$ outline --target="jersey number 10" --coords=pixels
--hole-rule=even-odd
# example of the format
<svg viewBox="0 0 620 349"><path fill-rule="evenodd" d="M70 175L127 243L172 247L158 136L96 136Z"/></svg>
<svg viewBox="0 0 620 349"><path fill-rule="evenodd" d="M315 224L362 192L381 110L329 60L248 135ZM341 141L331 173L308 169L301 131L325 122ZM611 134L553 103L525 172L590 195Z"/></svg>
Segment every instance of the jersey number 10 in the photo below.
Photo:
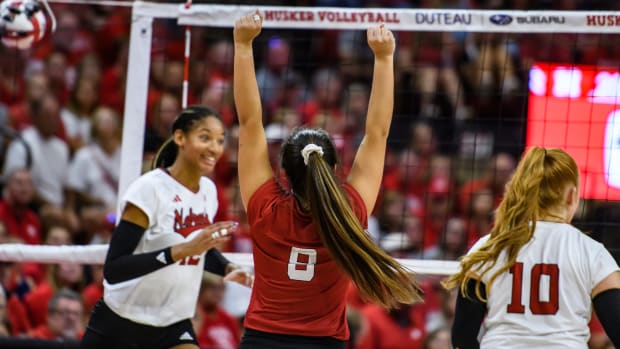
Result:
<svg viewBox="0 0 620 349"><path fill-rule="evenodd" d="M531 271L529 295L529 307L532 313L536 315L549 315L556 314L559 308L559 268L557 264L544 264L540 263L534 265ZM525 307L522 303L523 279L523 263L517 262L510 268L510 272L513 276L512 281L513 281L511 302L507 307L507 313L525 313ZM549 276L549 295L546 301L541 301L540 292L540 287L541 279L543 275Z"/></svg>

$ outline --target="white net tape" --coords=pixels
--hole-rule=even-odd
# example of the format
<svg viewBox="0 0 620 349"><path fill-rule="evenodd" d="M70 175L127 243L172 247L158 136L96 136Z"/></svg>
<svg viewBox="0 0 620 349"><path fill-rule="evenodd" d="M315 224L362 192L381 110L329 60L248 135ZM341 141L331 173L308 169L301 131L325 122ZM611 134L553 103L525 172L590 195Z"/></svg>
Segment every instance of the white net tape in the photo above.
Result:
<svg viewBox="0 0 620 349"><path fill-rule="evenodd" d="M73 245L61 246L35 245L19 244L2 244L0 247L0 261L7 262L21 262L58 263L69 262L83 264L93 264L91 265L103 264L108 249L108 245L95 245L77 246ZM421 274L449 275L455 272L458 267L458 263L453 261L419 260L400 259L401 263L415 272ZM251 268L253 264L252 259L252 255L248 253L225 253L225 256L234 263L238 264L245 267Z"/></svg>

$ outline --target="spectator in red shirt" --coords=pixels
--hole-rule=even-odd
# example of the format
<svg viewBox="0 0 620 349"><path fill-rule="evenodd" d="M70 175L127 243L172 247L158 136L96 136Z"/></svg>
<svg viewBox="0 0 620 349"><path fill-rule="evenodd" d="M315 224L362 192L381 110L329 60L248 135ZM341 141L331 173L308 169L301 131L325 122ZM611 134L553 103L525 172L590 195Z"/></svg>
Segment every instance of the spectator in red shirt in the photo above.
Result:
<svg viewBox="0 0 620 349"><path fill-rule="evenodd" d="M31 174L29 170L25 169L16 169L8 174L6 185L3 191L3 198L0 202L0 219L6 227L9 235L20 239L23 243L32 244L40 244L42 239L41 227L39 219L37 215L29 206L34 198L35 192Z"/></svg>
<svg viewBox="0 0 620 349"><path fill-rule="evenodd" d="M304 83L301 77L301 73L295 70L291 65L292 59L291 46L287 40L278 36L272 36L268 41L265 63L257 69L256 76L262 99L268 110L271 111L281 107L294 108L300 103L303 97Z"/></svg>
<svg viewBox="0 0 620 349"><path fill-rule="evenodd" d="M82 297L84 301L84 314L90 314L95 305L103 296L103 265L91 265L92 275L92 279L91 283L84 288L82 292Z"/></svg>
<svg viewBox="0 0 620 349"><path fill-rule="evenodd" d="M499 153L492 158L484 174L481 178L471 180L465 183L461 188L459 194L459 202L462 212L467 212L471 201L471 196L475 193L484 189L490 190L493 196L494 209L498 206L502 198L506 184L510 178L516 167L516 161L510 154L504 153Z"/></svg>
<svg viewBox="0 0 620 349"><path fill-rule="evenodd" d="M123 116L125 93L125 84L127 71L128 53L128 41L119 45L119 47L115 52L117 56L114 64L104 70L101 78L100 95L100 104L108 106L114 109Z"/></svg>
<svg viewBox="0 0 620 349"><path fill-rule="evenodd" d="M231 91L230 81L219 78L212 78L204 88L201 94L201 104L211 106L216 112L220 113L223 122L226 127L232 126L234 122L234 114Z"/></svg>
<svg viewBox="0 0 620 349"><path fill-rule="evenodd" d="M181 109L181 104L178 97L170 93L162 93L154 104L149 113L150 125L146 127L145 136L144 151L150 153L155 154L159 148L169 137L172 131L172 125Z"/></svg>
<svg viewBox="0 0 620 349"><path fill-rule="evenodd" d="M44 71L40 70L31 73L27 76L26 83L26 89L25 98L18 103L13 103L9 108L8 112L10 124L13 128L19 131L31 125L32 125L31 115L33 106L41 100L50 90L50 86L48 74Z"/></svg>
<svg viewBox="0 0 620 349"><path fill-rule="evenodd" d="M224 310L220 305L222 302L225 290L225 285L222 278L210 274L206 274L203 278L194 325L197 339L201 349L233 349L237 348L240 342L241 334L238 321Z"/></svg>
<svg viewBox="0 0 620 349"><path fill-rule="evenodd" d="M312 98L306 101L300 108L300 112L304 124L315 124L315 118L321 114L326 114L331 116L333 122L343 123L344 119L344 113L340 104L341 99L343 92L343 88L340 74L336 71L328 69L321 69L314 74L312 84Z"/></svg>
<svg viewBox="0 0 620 349"><path fill-rule="evenodd" d="M466 213L468 236L468 247L471 247L482 236L490 233L493 225L493 213L494 209L493 194L490 189L482 189L473 193L471 197L471 202L469 205L469 212Z"/></svg>
<svg viewBox="0 0 620 349"><path fill-rule="evenodd" d="M429 248L434 247L438 243L441 231L446 224L451 215L453 204L453 200L451 192L451 187L449 179L443 176L436 176L431 179L427 190L424 220L424 247Z"/></svg>
<svg viewBox="0 0 620 349"><path fill-rule="evenodd" d="M467 252L467 225L464 219L452 216L448 219L445 225L442 229L440 239L436 245L424 251L424 259L447 260L456 260Z"/></svg>
<svg viewBox="0 0 620 349"><path fill-rule="evenodd" d="M389 311L371 303L361 310L365 321L363 325L356 349L422 349L423 342L426 334L425 325L425 320L426 312L423 305L403 305L399 308Z"/></svg>
<svg viewBox="0 0 620 349"><path fill-rule="evenodd" d="M83 268L80 264L65 262L67 263L56 264L48 266L48 277L25 296L23 301L29 316L31 324L35 327L45 323L47 315L46 310L48 304L50 300L57 291L64 288L72 290L76 292L81 292L84 287L84 273Z"/></svg>
<svg viewBox="0 0 620 349"><path fill-rule="evenodd" d="M39 339L45 339L49 340L56 339L70 339L77 340L81 338L83 334L83 308L81 296L76 292L66 289L61 289L53 295L49 302L47 313L47 319L46 323L39 325L28 333L28 336Z"/></svg>
<svg viewBox="0 0 620 349"><path fill-rule="evenodd" d="M3 45L0 45L0 104L4 104L10 106L19 102L23 99L25 83L23 77L23 73L25 62L22 55L10 54L11 50Z"/></svg>
<svg viewBox="0 0 620 349"><path fill-rule="evenodd" d="M413 207L424 207L423 199L425 191L427 187L426 180L427 176L425 168L423 167L419 156L411 149L405 149L396 156L394 166L388 170L383 180L383 186L384 190L390 190L397 191L405 195L408 203Z"/></svg>
<svg viewBox="0 0 620 349"><path fill-rule="evenodd" d="M220 40L215 42L207 49L206 60L207 63L205 68L206 70L203 81L210 83L216 80L220 80L225 84L229 85L232 81L232 63L231 58L233 54L233 44L228 40Z"/></svg>

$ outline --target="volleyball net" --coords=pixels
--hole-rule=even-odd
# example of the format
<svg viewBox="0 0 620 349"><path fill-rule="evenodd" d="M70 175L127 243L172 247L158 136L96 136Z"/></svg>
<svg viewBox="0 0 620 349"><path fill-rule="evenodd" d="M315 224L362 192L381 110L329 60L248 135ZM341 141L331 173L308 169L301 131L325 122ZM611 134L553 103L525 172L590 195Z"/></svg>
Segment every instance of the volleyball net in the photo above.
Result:
<svg viewBox="0 0 620 349"><path fill-rule="evenodd" d="M380 245L417 273L447 275L457 270L456 258L466 251L471 241L489 230L493 209L518 158L528 146L562 147L576 159L581 169L581 195L585 200L575 222L615 253L620 243L614 232L620 226L617 201L620 197L620 69L620 51L614 44L620 32L620 13L612 12L304 7L251 6L131 2L132 10L124 109L120 194L142 173L147 154L154 155L144 142L146 128L161 114L163 95L173 95L179 101L208 104L221 112L229 132L229 152L223 160L230 166L218 173L229 188L228 209L233 217L243 217L234 177L235 124L231 90L232 48L232 26L238 17L258 9L264 17L263 32L255 42L257 69L270 145L274 150L292 127L302 124L323 127L332 133L345 169L352 159L363 125L372 72L372 55L365 42L365 28L383 23L396 34L396 89L394 118L386 166L386 179L370 230ZM53 247L49 246L0 245L0 260L56 263L67 260L87 264L102 264L106 245ZM226 255L235 262L251 268L251 253L231 253ZM78 1L56 1L86 7ZM191 37L183 35L186 26L191 27ZM156 103L151 93L158 90Z"/></svg>

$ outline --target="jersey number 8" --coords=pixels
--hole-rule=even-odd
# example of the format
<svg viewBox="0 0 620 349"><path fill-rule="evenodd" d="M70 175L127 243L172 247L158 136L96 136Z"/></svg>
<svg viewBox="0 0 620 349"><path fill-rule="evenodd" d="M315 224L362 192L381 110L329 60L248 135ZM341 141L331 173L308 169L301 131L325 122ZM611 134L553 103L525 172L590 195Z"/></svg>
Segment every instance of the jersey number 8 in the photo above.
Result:
<svg viewBox="0 0 620 349"><path fill-rule="evenodd" d="M544 264L540 263L534 265L531 271L529 297L530 301L529 307L532 313L536 315L551 315L556 314L559 308L559 268L557 264ZM510 268L510 272L513 276L512 297L511 302L507 307L507 313L525 313L525 308L522 302L523 264L524 263L517 262ZM540 289L541 279L543 275L549 276L549 295L546 301L542 301L540 295Z"/></svg>
<svg viewBox="0 0 620 349"><path fill-rule="evenodd" d="M288 277L292 280L305 281L307 282L312 280L314 276L315 265L317 260L317 251L314 249L306 249L302 248L292 247L291 250L288 266ZM300 261L300 256L305 256L304 261ZM298 266L305 267L304 269L298 269Z"/></svg>

